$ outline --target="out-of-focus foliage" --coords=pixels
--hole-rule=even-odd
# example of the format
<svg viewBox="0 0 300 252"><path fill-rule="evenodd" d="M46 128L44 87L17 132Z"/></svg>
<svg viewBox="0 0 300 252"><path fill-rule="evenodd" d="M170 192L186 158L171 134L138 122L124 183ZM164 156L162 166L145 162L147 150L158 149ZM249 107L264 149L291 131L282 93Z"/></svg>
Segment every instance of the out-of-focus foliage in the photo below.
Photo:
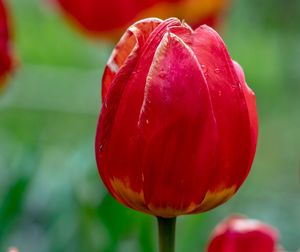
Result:
<svg viewBox="0 0 300 252"><path fill-rule="evenodd" d="M5 251L8 247L17 246L21 252L108 251L140 251L155 252L156 230L154 218L135 212L120 205L108 195L98 176L94 158L94 136L100 104L100 84L102 71L113 45L98 42L94 43L86 40L67 26L65 22L45 5L45 1L33 0L14 0L6 2L10 5L15 26L15 47L21 59L20 66L5 93L0 98L0 251ZM300 118L299 114L300 102L300 59L300 24L297 20L300 9L300 1L254 0L250 1L236 1L223 30L224 37L233 58L239 61L245 70L248 83L256 92L260 118L260 133L257 154L250 176L236 196L225 205L207 214L181 217L178 222L177 242L178 252L189 251L202 251L213 227L222 219L234 211L268 222L281 230L281 242L288 251L295 251L300 247L299 236L300 219L299 182Z"/></svg>

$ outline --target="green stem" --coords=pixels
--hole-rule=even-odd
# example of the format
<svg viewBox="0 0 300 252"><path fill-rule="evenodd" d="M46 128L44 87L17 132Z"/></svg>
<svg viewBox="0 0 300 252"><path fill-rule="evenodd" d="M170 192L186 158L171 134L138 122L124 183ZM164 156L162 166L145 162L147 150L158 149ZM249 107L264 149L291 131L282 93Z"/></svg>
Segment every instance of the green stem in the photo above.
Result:
<svg viewBox="0 0 300 252"><path fill-rule="evenodd" d="M159 233L159 252L174 252L175 250L175 231L176 221L176 217L172 218L167 218L157 217L158 221Z"/></svg>

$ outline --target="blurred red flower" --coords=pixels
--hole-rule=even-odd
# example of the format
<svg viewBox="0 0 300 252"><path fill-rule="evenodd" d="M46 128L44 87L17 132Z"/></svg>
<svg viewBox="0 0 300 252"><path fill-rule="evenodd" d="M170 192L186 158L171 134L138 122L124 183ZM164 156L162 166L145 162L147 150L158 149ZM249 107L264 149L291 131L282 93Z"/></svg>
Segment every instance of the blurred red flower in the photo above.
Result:
<svg viewBox="0 0 300 252"><path fill-rule="evenodd" d="M271 226L261 222L260 221L238 216L234 216L225 220L218 225L212 233L208 247L207 252L278 252L283 250L277 247L278 233L276 229Z"/></svg>
<svg viewBox="0 0 300 252"><path fill-rule="evenodd" d="M111 194L123 204L134 209L162 217L169 217L206 211L227 201L239 188L249 172L255 154L257 135L257 117L254 92L247 86L241 67L231 59L223 41L213 29L207 26L201 26L195 30L174 18L163 21L152 18L139 21L129 28L116 46L107 64L102 81L102 93L103 105L98 124L95 148L98 167L101 177Z"/></svg>
<svg viewBox="0 0 300 252"><path fill-rule="evenodd" d="M11 40L9 26L9 20L7 11L4 4L3 0L0 0L0 89L2 89L6 82L7 77L10 72L12 69L12 63Z"/></svg>
<svg viewBox="0 0 300 252"><path fill-rule="evenodd" d="M165 19L174 16L185 20L193 25L198 25L203 24L214 25L225 9L228 5L228 0L141 0L112 0L108 1L100 0L55 0L69 19L80 27L84 32L94 36L117 37L124 32L124 29L134 22L142 18L153 16Z"/></svg>

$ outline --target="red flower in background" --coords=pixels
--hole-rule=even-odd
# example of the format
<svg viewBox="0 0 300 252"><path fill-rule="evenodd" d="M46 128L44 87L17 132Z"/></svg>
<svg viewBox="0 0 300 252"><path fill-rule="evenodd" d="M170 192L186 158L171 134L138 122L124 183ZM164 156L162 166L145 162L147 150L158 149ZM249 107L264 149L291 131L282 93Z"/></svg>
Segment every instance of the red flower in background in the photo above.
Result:
<svg viewBox="0 0 300 252"><path fill-rule="evenodd" d="M213 29L204 25L193 31L187 24L173 18L163 21L152 18L139 21L129 28L116 46L107 64L102 81L102 93L103 105L98 124L95 147L98 168L103 181L110 192L118 201L131 208L160 217L169 217L206 211L226 202L238 189L246 178L252 163L256 147L257 133L257 118L254 92L246 84L241 67L231 59L221 38Z"/></svg>
<svg viewBox="0 0 300 252"><path fill-rule="evenodd" d="M261 222L260 221L237 216L233 216L220 223L215 229L212 234L208 247L207 252L278 252L283 250L277 247L278 233L276 229L271 226Z"/></svg>
<svg viewBox="0 0 300 252"><path fill-rule="evenodd" d="M8 16L3 0L0 0L0 89L4 86L7 76L12 69L12 54L10 46L10 40L9 21Z"/></svg>
<svg viewBox="0 0 300 252"><path fill-rule="evenodd" d="M165 19L170 17L175 16L197 26L205 23L209 25L214 25L228 4L228 0L111 0L107 1L101 0L55 0L69 19L74 22L82 28L82 30L94 36L119 37L120 34L124 32L124 29L134 22L142 18L153 16Z"/></svg>

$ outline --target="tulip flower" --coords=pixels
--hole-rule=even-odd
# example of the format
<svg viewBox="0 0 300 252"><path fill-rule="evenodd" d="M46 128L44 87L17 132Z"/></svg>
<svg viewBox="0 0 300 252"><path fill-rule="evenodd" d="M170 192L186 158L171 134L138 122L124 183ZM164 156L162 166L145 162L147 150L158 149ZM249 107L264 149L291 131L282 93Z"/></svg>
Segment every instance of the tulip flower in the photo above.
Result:
<svg viewBox="0 0 300 252"><path fill-rule="evenodd" d="M0 0L0 89L2 89L8 76L8 75L12 69L12 58L10 46L10 35L9 30L8 17L6 9L3 0Z"/></svg>
<svg viewBox="0 0 300 252"><path fill-rule="evenodd" d="M128 25L137 20L150 16L156 16L164 19L173 16L178 16L177 17L195 25L206 24L211 25L215 25L228 5L229 0L112 0L108 1L100 0L54 0L68 19L83 31L88 34L93 36L112 37L118 37Z"/></svg>
<svg viewBox="0 0 300 252"><path fill-rule="evenodd" d="M220 223L215 229L212 234L210 240L208 247L207 252L278 252L283 250L277 247L278 233L276 229L271 226L261 222L260 221L238 216L233 216Z"/></svg>
<svg viewBox="0 0 300 252"><path fill-rule="evenodd" d="M102 96L103 104L98 124L95 146L96 157L99 173L109 192L120 202L130 208L159 217L163 220L168 220L180 215L205 212L223 203L233 196L246 178L251 166L256 148L257 130L257 118L254 92L246 84L242 68L231 59L223 41L213 29L205 25L194 30L174 17L163 21L154 17L137 22L128 29L114 49L104 72L102 82Z"/></svg>

